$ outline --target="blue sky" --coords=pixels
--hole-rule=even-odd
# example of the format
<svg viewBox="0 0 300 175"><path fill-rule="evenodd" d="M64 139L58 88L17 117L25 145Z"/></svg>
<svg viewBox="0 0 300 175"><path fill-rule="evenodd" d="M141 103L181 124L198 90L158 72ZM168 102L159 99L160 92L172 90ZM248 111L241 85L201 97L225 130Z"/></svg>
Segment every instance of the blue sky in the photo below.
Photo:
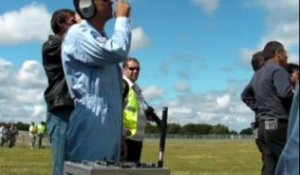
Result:
<svg viewBox="0 0 300 175"><path fill-rule="evenodd" d="M225 124L230 128L238 131L249 126L253 118L253 114L240 100L240 92L251 77L252 71L249 62L253 53L261 49L269 40L278 40L285 45L289 53L289 61L299 63L299 0L156 0L130 0L132 7L132 14L131 19L133 30L133 41L130 55L139 59L142 67L139 83L147 100L154 106L160 115L162 106L169 106L169 122L174 122L182 124L193 123ZM60 0L21 0L10 0L8 4L6 1L0 1L0 109L0 121L13 122L19 121L26 122L45 120L46 107L43 98L43 92L47 84L46 78L41 63L41 46L51 32L49 22L52 12L60 8L73 8L72 1ZM107 33L111 36L114 20L111 20L106 29Z"/></svg>

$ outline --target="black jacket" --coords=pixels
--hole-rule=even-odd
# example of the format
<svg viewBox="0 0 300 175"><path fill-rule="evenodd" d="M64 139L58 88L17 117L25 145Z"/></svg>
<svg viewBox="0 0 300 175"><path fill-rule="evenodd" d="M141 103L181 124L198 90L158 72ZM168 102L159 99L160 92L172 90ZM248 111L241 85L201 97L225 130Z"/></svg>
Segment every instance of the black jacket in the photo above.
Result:
<svg viewBox="0 0 300 175"><path fill-rule="evenodd" d="M47 41L43 44L42 51L43 64L48 80L48 86L44 93L44 97L46 101L48 109L48 111L52 111L58 109L62 107L67 108L74 108L73 105L73 101L69 94L67 85L63 70L62 62L61 57L61 48L62 38L59 36L54 35L50 35Z"/></svg>

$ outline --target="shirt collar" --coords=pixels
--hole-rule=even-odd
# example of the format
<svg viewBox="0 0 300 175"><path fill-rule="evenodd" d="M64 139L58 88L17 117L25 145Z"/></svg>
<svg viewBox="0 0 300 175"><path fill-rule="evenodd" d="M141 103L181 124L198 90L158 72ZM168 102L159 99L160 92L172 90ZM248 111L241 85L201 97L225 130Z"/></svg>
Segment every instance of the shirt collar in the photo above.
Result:
<svg viewBox="0 0 300 175"><path fill-rule="evenodd" d="M129 87L132 88L130 87L134 86L135 83L134 83L124 75L123 74L123 79L127 80L125 81L128 82Z"/></svg>
<svg viewBox="0 0 300 175"><path fill-rule="evenodd" d="M133 89L137 92L141 92L141 88L138 86L139 85L133 82L124 75L123 74L123 79L125 79L127 81L130 88L135 88Z"/></svg>

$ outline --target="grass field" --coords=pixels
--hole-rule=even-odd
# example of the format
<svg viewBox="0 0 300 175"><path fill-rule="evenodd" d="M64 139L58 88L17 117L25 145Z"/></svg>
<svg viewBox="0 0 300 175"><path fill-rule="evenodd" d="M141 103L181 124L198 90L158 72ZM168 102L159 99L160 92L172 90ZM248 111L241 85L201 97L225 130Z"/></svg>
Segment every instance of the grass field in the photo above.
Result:
<svg viewBox="0 0 300 175"><path fill-rule="evenodd" d="M254 141L249 139L250 140L167 140L164 165L171 169L172 175L255 175L260 174L260 165L261 167L260 155L255 146ZM0 148L0 175L49 175L51 171L51 150L47 148L43 149L35 149L33 150L26 146L22 145L19 145L14 148ZM149 163L156 163L158 158L158 140L146 140L143 155L142 161Z"/></svg>

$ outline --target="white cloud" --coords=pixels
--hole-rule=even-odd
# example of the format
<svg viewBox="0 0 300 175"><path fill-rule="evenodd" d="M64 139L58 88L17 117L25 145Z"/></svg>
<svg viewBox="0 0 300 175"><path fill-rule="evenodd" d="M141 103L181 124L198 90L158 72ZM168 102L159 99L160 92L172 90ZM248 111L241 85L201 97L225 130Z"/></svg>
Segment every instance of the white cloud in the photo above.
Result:
<svg viewBox="0 0 300 175"><path fill-rule="evenodd" d="M219 97L216 99L218 107L223 108L227 108L229 106L230 100L230 95L229 94L225 94L224 96Z"/></svg>
<svg viewBox="0 0 300 175"><path fill-rule="evenodd" d="M134 51L148 47L150 43L150 39L146 34L141 27L137 27L132 30L132 38L131 51L134 52Z"/></svg>
<svg viewBox="0 0 300 175"><path fill-rule="evenodd" d="M278 40L284 43L286 47L290 48L290 47L295 45L299 45L299 0L288 0L290 1L282 0L260 0L260 2L263 6L269 13L269 15L267 19L267 26L270 31L270 35L268 36L267 36L266 40L273 39Z"/></svg>
<svg viewBox="0 0 300 175"><path fill-rule="evenodd" d="M201 57L197 54L179 55L175 54L177 55L172 55L167 59L166 59L161 63L160 64L160 71L163 75L167 76L172 74L176 74L177 77L182 79L186 81L195 78L195 75L199 75L201 71L198 70L205 69L206 67L206 59L205 59Z"/></svg>
<svg viewBox="0 0 300 175"><path fill-rule="evenodd" d="M161 63L160 68L160 72L164 75L166 76L169 75L170 68L172 65L173 64L169 61L170 62L165 62Z"/></svg>
<svg viewBox="0 0 300 175"><path fill-rule="evenodd" d="M210 14L214 13L217 9L219 5L219 0L192 0L192 3L197 6L201 7L206 13Z"/></svg>
<svg viewBox="0 0 300 175"><path fill-rule="evenodd" d="M0 82L1 84L6 83L7 79L7 78L12 72L13 64L10 62L4 59L0 58Z"/></svg>
<svg viewBox="0 0 300 175"><path fill-rule="evenodd" d="M245 65L250 66L251 64L252 56L257 50L261 50L259 49L256 50L243 48L241 51L242 63Z"/></svg>
<svg viewBox="0 0 300 175"><path fill-rule="evenodd" d="M51 16L44 5L37 4L33 3L20 9L16 11L6 12L0 16L0 44L13 44L30 41L44 41L48 35L51 31L49 22Z"/></svg>
<svg viewBox="0 0 300 175"><path fill-rule="evenodd" d="M245 105L243 103L240 98L241 88L245 84L237 81L236 84L230 85L227 90L219 91L214 91L206 92L201 94L193 93L185 94L176 97L170 100L165 100L165 102L162 102L160 106L169 106L169 123L178 123L182 124L193 123L205 123L213 125L218 124L222 124L228 126L232 130L240 131L241 130L249 127L254 118L253 112Z"/></svg>
<svg viewBox="0 0 300 175"><path fill-rule="evenodd" d="M46 112L46 108L45 105L34 105L32 109L32 117L36 118L40 118L45 116Z"/></svg>
<svg viewBox="0 0 300 175"><path fill-rule="evenodd" d="M284 44L286 48L290 53L290 58L289 62L299 63L299 53L291 53L291 49L299 47L299 0L288 0L290 1L282 0L257 0L258 4L264 9L265 9L267 13L266 26L267 31L266 36L262 37L258 44L257 48L253 49L242 49L241 53L242 55L242 62L248 65L254 50L262 50L266 43L272 40L276 40Z"/></svg>
<svg viewBox="0 0 300 175"><path fill-rule="evenodd" d="M16 70L14 65L9 61L4 59L0 59L0 76L1 74L0 83L0 121L13 122L18 122L20 121L28 123L32 121L38 122L44 120L45 120L46 111L46 107L44 102L43 93L46 87L46 78L41 66L37 61L25 61L21 67L20 70Z"/></svg>
<svg viewBox="0 0 300 175"><path fill-rule="evenodd" d="M143 94L145 98L145 99L150 100L154 100L163 98L164 94L164 90L156 86L150 86L144 89L143 90Z"/></svg>
<svg viewBox="0 0 300 175"><path fill-rule="evenodd" d="M17 75L17 84L22 87L29 87L33 88L34 87L38 87L45 86L47 82L46 83L45 74L41 64L34 60L28 60L23 63L23 64Z"/></svg>
<svg viewBox="0 0 300 175"><path fill-rule="evenodd" d="M43 96L43 92L44 88L35 89L37 88L30 89L29 85L28 88L25 89L21 88L15 88L15 90L10 93L14 95L12 99L14 102L15 103L21 105L34 105L42 103L44 101Z"/></svg>
<svg viewBox="0 0 300 175"><path fill-rule="evenodd" d="M146 100L156 100L155 103L157 114L161 115L161 106L168 106L169 110L169 123L173 122L182 124L193 123L223 124L229 126L229 128L239 131L249 126L253 119L253 113L240 101L240 88L244 84L240 82L236 82L237 86L230 86L226 91L212 91L200 94L190 93L185 93L176 97L167 100L165 97L165 91L158 86L153 85L142 90ZM42 68L39 62L29 60L29 61L24 62L20 69L9 74L2 75L2 80L10 80L11 82L10 86L0 83L0 121L15 122L20 121L28 123L32 121L37 122L45 120L46 111L46 107L43 96L43 93L46 87L46 84L40 83L46 80L45 74L41 72ZM14 70L14 65L10 62L4 59L0 59L0 67L8 66L7 70Z"/></svg>
<svg viewBox="0 0 300 175"><path fill-rule="evenodd" d="M188 84L185 82L179 82L175 84L175 90L178 92L185 93L190 92L190 88Z"/></svg>
<svg viewBox="0 0 300 175"><path fill-rule="evenodd" d="M175 114L184 115L191 115L193 113L193 109L189 108L185 106L180 106L182 107L176 107L171 109L173 110L170 110L169 115Z"/></svg>
<svg viewBox="0 0 300 175"><path fill-rule="evenodd" d="M289 55L288 62L293 63L295 63L299 65L299 55L294 53L290 53Z"/></svg>

